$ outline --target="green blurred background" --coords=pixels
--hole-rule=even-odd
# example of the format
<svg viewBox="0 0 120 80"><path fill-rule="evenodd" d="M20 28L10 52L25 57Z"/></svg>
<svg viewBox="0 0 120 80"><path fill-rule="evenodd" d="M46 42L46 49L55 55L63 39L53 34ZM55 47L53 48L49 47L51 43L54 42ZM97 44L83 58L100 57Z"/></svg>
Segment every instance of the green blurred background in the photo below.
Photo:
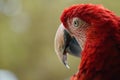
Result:
<svg viewBox="0 0 120 80"><path fill-rule="evenodd" d="M0 0L0 70L7 70L12 72L16 75L17 79L18 80L69 80L69 77L75 73L76 73L80 60L80 59L70 56L68 56L69 66L70 64L71 69L67 69L61 64L56 55L54 49L54 37L57 29L60 23L60 22L59 18L64 8L74 4L84 3L88 3L101 4L103 5L114 12L118 15L120 15L120 0L69 0L21 0ZM0 79L0 80L4 80L5 79Z"/></svg>

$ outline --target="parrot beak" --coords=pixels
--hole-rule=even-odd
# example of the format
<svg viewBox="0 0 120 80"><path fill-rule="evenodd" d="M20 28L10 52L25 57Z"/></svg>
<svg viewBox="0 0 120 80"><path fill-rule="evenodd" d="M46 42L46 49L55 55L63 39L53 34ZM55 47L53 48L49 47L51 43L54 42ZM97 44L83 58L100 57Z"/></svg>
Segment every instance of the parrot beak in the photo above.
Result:
<svg viewBox="0 0 120 80"><path fill-rule="evenodd" d="M71 68L68 66L67 59L67 53L77 57L80 57L81 48L78 43L76 39L72 36L70 36L69 32L64 28L63 24L61 24L58 29L56 33L55 40L55 52L57 53L58 57L63 64L68 68Z"/></svg>

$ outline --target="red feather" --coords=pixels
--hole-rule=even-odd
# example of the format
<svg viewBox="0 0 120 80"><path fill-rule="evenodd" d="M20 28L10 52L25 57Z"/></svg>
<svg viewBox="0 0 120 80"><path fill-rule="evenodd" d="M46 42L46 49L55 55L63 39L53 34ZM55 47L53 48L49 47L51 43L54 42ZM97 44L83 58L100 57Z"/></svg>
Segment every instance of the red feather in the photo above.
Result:
<svg viewBox="0 0 120 80"><path fill-rule="evenodd" d="M61 17L61 21L66 28L68 27L67 20L74 17L78 17L86 22L91 25L91 28L87 31L86 36L87 37L84 48L82 52L81 64L80 62L80 64L78 73L77 73L71 77L71 80L120 80L120 18L115 15L114 13L100 5L86 4L81 4L77 5L73 5L72 7L65 9Z"/></svg>

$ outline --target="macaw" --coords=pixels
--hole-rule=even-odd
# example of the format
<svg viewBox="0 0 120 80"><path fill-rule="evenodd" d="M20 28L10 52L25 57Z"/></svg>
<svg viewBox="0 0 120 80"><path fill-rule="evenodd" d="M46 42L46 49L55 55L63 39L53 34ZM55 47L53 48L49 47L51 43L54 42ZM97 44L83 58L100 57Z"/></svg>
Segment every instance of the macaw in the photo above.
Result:
<svg viewBox="0 0 120 80"><path fill-rule="evenodd" d="M61 24L58 29L56 33L55 40L55 50L59 58L66 67L69 68L67 61L67 54L72 54L72 55L80 57L81 59L80 65L78 67L78 72L74 74L71 78L71 80L120 80L120 17L119 17L113 12L105 8L101 5L91 4L76 4L78 5L73 5L70 7L65 9L62 14L60 18L61 22Z"/></svg>

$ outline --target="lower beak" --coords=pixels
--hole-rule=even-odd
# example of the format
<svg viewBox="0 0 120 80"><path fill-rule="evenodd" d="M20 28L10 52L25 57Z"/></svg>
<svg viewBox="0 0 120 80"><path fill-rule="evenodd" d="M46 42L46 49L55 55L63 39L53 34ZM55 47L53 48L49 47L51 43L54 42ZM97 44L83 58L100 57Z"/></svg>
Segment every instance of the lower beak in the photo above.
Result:
<svg viewBox="0 0 120 80"><path fill-rule="evenodd" d="M69 68L67 61L67 53L72 55L75 56L80 57L81 49L76 39L70 35L68 31L64 28L63 24L61 24L58 29L56 33L55 40L55 50L60 60L60 62L61 60L63 64L68 68Z"/></svg>

